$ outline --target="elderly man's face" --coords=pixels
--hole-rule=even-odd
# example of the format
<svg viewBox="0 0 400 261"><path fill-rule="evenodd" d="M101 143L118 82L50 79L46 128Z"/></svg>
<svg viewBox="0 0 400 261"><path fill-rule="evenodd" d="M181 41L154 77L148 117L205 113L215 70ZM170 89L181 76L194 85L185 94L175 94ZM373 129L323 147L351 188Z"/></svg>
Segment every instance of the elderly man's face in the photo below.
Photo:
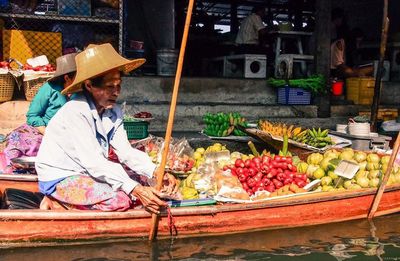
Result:
<svg viewBox="0 0 400 261"><path fill-rule="evenodd" d="M100 85L102 86L94 86L90 83L87 89L92 95L98 111L101 112L105 109L109 109L114 106L119 95L121 90L121 75L119 70L113 70L104 75L102 83Z"/></svg>

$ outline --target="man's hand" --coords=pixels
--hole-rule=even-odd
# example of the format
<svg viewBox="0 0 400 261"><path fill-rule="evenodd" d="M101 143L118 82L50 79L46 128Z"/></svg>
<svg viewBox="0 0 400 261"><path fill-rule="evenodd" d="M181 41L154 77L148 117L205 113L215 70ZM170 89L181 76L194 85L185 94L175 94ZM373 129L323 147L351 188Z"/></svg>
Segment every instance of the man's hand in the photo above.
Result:
<svg viewBox="0 0 400 261"><path fill-rule="evenodd" d="M159 198L160 196L159 192L154 188L140 185L137 185L131 193L141 201L146 210L147 211L151 213L158 214L161 212L159 210L161 206L167 206L167 203L163 201Z"/></svg>
<svg viewBox="0 0 400 261"><path fill-rule="evenodd" d="M43 135L44 135L45 131L45 126L39 126L37 127L36 127L39 132Z"/></svg>

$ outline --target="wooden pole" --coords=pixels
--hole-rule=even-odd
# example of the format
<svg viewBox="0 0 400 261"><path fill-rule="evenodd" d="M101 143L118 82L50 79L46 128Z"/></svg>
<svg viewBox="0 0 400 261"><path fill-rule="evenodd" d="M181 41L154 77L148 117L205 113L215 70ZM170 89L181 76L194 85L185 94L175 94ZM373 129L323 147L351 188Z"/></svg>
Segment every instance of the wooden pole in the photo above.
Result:
<svg viewBox="0 0 400 261"><path fill-rule="evenodd" d="M388 167L384 175L382 182L379 187L373 201L368 217L368 219L372 219L373 218L375 213L379 206L381 198L385 189L386 185L391 173L393 166L395 160L399 150L400 142L400 132L399 132L396 139L392 152L388 165Z"/></svg>
<svg viewBox="0 0 400 261"><path fill-rule="evenodd" d="M162 187L164 174L169 148L172 132L174 120L176 106L178 93L182 70L183 65L184 57L188 35L192 12L194 3L194 0L189 0L188 8L185 22L183 35L180 49L177 67L174 84L171 102L164 144L161 162L156 174L157 180L157 185L156 187L159 191ZM151 229L149 235L149 240L153 240L156 236L158 228L158 223L159 219L158 215L154 214L152 216L152 222Z"/></svg>
<svg viewBox="0 0 400 261"><path fill-rule="evenodd" d="M371 130L377 133L377 116L379 107L380 99L381 86L382 70L385 54L387 39L388 29L389 25L388 12L388 0L384 0L382 30L381 34L380 53L379 60L375 80L373 103L371 109Z"/></svg>

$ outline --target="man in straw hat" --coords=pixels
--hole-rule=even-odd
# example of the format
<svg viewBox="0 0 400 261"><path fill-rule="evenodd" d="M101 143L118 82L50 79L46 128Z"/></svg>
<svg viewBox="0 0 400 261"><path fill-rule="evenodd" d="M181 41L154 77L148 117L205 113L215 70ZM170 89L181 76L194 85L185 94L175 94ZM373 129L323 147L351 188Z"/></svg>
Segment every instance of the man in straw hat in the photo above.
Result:
<svg viewBox="0 0 400 261"><path fill-rule="evenodd" d="M7 146L4 151L6 155L7 164L10 164L11 159L23 156L36 156L46 127L51 119L56 113L67 101L67 97L60 93L64 88L72 83L74 79L76 71L75 57L77 53L73 53L56 58L56 64L57 68L55 74L44 84L40 87L38 92L35 96L31 103L28 111L26 115L26 124L23 125L14 130L8 137L7 142Z"/></svg>
<svg viewBox="0 0 400 261"><path fill-rule="evenodd" d="M160 199L160 193L155 189L149 186L144 186L129 177L121 163L140 175L151 179L156 167L146 153L132 148L127 138L127 134L123 127L123 117L121 109L115 104L121 90L121 72L127 73L141 66L145 61L144 59L128 60L120 56L110 44L91 45L84 51L76 56L77 74L73 83L63 90L64 95L75 93L73 97L55 116L49 124L36 160L36 167L39 179L39 185L41 192L60 203L73 208L84 209L96 209L106 211L122 211L131 207L133 198L139 199L148 212L159 213L159 208L167 204ZM166 192L177 192L176 181L171 175L166 175ZM109 161L110 148L118 157L119 162ZM46 199L42 204L42 208L48 208L51 201Z"/></svg>

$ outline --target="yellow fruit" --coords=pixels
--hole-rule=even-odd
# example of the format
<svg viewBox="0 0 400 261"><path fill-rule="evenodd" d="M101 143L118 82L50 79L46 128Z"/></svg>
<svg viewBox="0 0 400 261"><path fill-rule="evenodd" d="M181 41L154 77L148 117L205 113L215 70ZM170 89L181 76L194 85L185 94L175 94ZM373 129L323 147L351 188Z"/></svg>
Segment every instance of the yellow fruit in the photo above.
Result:
<svg viewBox="0 0 400 261"><path fill-rule="evenodd" d="M183 187L181 191L182 195L184 199L197 199L198 197L198 193L196 189L187 187Z"/></svg>
<svg viewBox="0 0 400 261"><path fill-rule="evenodd" d="M196 151L195 151L193 155L193 157L196 161L197 160L201 158L202 158L202 154L200 152Z"/></svg>
<svg viewBox="0 0 400 261"><path fill-rule="evenodd" d="M295 136L299 135L301 131L301 127L296 127L292 132L293 136Z"/></svg>
<svg viewBox="0 0 400 261"><path fill-rule="evenodd" d="M323 169L321 168L319 168L313 172L313 177L316 179L320 179L325 176L325 173Z"/></svg>
<svg viewBox="0 0 400 261"><path fill-rule="evenodd" d="M323 186L322 187L322 191L326 192L331 191L334 189L332 186L325 185Z"/></svg>
<svg viewBox="0 0 400 261"><path fill-rule="evenodd" d="M203 162L204 164L204 158L200 158L200 159L196 161L195 167L198 168Z"/></svg>
<svg viewBox="0 0 400 261"><path fill-rule="evenodd" d="M203 147L199 147L201 148L197 148L196 151L197 152L201 154L204 154L205 150Z"/></svg>
<svg viewBox="0 0 400 261"><path fill-rule="evenodd" d="M325 176L321 178L321 185L326 186L328 186L332 184L332 178L328 176Z"/></svg>

